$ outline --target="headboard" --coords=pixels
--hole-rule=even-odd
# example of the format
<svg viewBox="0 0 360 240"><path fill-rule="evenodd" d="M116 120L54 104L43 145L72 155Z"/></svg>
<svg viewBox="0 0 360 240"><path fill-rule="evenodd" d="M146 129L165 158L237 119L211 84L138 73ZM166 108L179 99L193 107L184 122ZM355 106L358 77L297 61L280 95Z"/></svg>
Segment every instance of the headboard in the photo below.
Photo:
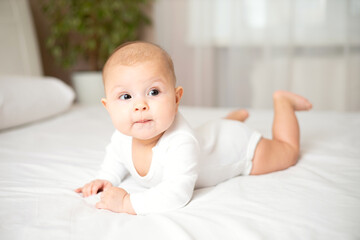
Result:
<svg viewBox="0 0 360 240"><path fill-rule="evenodd" d="M38 45L35 30L28 0L0 0L0 75L21 75L42 76L42 68Z"/></svg>

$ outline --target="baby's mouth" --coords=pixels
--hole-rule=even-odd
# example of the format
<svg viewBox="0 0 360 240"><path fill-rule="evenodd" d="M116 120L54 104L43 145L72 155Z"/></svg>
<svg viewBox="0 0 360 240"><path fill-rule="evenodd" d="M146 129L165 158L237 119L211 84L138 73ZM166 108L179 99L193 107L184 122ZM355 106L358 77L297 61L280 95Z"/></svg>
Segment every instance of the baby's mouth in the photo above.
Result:
<svg viewBox="0 0 360 240"><path fill-rule="evenodd" d="M142 119L144 120L140 120L133 122L136 124L137 123L142 124L147 123L153 121L150 119Z"/></svg>

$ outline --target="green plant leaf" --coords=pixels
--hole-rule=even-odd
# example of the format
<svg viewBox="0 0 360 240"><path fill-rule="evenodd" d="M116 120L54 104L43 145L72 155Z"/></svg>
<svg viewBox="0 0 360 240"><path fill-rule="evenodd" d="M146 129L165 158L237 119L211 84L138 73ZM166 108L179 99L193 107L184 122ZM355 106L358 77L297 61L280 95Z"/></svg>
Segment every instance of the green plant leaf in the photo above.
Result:
<svg viewBox="0 0 360 240"><path fill-rule="evenodd" d="M117 46L125 42L139 39L139 30L143 25L152 23L144 10L152 0L40 0L42 5L42 9L49 21L50 25L50 33L46 42L46 46L59 64L65 67L71 67L79 59L85 59L92 70L100 70L111 53Z"/></svg>

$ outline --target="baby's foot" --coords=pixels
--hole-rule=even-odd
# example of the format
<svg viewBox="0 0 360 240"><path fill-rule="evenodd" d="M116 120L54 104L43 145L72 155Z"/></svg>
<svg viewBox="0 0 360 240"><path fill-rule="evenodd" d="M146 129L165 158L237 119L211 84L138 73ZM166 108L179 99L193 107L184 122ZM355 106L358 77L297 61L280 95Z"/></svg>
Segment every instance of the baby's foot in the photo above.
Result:
<svg viewBox="0 0 360 240"><path fill-rule="evenodd" d="M300 111L305 110L309 110L312 108L312 104L305 98L299 95L295 94L291 92L278 90L273 94L274 100L285 100L289 102L295 110Z"/></svg>
<svg viewBox="0 0 360 240"><path fill-rule="evenodd" d="M247 119L249 115L248 111L244 109L239 109L241 110L236 110L229 113L225 118L226 119L239 121L243 122Z"/></svg>

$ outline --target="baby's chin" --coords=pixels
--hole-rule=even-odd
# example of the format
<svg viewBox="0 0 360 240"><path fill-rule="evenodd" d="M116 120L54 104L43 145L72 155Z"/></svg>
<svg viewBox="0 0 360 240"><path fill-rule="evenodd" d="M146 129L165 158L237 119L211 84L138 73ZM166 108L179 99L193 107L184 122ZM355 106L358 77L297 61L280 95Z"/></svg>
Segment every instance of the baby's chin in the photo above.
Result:
<svg viewBox="0 0 360 240"><path fill-rule="evenodd" d="M160 133L156 131L149 131L149 129L146 129L142 128L144 129L129 130L129 129L124 131L124 129L117 129L119 132L127 136L135 138L139 140L149 140L156 137L163 133Z"/></svg>
<svg viewBox="0 0 360 240"><path fill-rule="evenodd" d="M164 131L150 131L147 129L142 129L131 133L130 136L139 140L146 141L150 141L148 140L159 138L163 135Z"/></svg>

